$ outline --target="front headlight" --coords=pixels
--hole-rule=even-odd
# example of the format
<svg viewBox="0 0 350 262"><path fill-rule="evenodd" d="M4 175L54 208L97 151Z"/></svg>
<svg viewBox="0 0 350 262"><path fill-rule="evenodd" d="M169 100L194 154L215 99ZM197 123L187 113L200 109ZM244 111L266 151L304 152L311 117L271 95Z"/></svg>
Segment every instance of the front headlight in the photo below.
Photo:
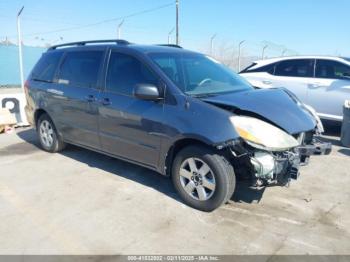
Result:
<svg viewBox="0 0 350 262"><path fill-rule="evenodd" d="M270 124L256 118L243 116L231 116L230 120L241 137L250 145L256 148L271 151L284 151L291 148L298 147L299 143L296 139L282 130Z"/></svg>

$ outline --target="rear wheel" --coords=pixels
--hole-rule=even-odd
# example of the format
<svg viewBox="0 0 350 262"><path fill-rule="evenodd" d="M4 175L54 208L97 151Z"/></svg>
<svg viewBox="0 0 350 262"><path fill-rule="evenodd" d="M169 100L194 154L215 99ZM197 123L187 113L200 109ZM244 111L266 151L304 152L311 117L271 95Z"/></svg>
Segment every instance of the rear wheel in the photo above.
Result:
<svg viewBox="0 0 350 262"><path fill-rule="evenodd" d="M194 208L207 212L212 211L228 201L234 191L235 185L235 174L232 166L223 156L208 148L200 146L189 146L180 151L175 158L172 169L172 178L174 186L185 203Z"/></svg>
<svg viewBox="0 0 350 262"><path fill-rule="evenodd" d="M54 153L63 150L66 145L63 141L59 136L55 127L51 119L50 118L47 114L43 114L38 120L37 131L39 138L40 143L43 149L46 151Z"/></svg>

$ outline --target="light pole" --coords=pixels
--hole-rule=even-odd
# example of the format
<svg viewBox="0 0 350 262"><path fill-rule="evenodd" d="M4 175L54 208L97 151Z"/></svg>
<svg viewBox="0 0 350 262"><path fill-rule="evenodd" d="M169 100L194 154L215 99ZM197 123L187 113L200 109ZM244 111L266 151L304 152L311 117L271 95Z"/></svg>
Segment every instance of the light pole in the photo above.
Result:
<svg viewBox="0 0 350 262"><path fill-rule="evenodd" d="M121 28L124 23L124 19L119 23L117 31L118 37L118 39L121 39Z"/></svg>
<svg viewBox="0 0 350 262"><path fill-rule="evenodd" d="M20 16L24 8L24 6L22 6L22 7L18 13L17 16L17 25L18 43L19 61L20 76L21 84L22 91L24 92L24 80L23 65L22 48L21 30L20 21Z"/></svg>
<svg viewBox="0 0 350 262"><path fill-rule="evenodd" d="M176 45L179 45L179 0L176 0Z"/></svg>
<svg viewBox="0 0 350 262"><path fill-rule="evenodd" d="M262 50L262 60L264 60L265 52L265 51L268 47L268 45L265 45Z"/></svg>
<svg viewBox="0 0 350 262"><path fill-rule="evenodd" d="M241 66L241 48L242 44L246 41L244 40L242 40L239 44L238 49L238 72L240 72Z"/></svg>
<svg viewBox="0 0 350 262"><path fill-rule="evenodd" d="M168 33L168 44L172 43L171 42L171 34L174 32L175 28L172 28Z"/></svg>
<svg viewBox="0 0 350 262"><path fill-rule="evenodd" d="M216 39L217 34L216 34L212 35L212 37L210 39L210 53L212 56L213 52L213 48L214 42L213 44L215 37Z"/></svg>

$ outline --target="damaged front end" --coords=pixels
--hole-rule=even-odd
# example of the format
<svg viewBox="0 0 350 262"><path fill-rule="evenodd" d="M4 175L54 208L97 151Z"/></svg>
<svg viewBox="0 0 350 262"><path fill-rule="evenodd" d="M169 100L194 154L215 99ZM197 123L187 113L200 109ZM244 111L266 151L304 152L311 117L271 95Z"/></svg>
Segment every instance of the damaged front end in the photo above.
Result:
<svg viewBox="0 0 350 262"><path fill-rule="evenodd" d="M253 156L250 159L255 171L255 178L257 179L257 183L260 184L264 183L267 184L281 184L283 185L287 183L292 179L297 179L299 176L300 158L299 154L291 151L282 152L282 153L263 152L254 152Z"/></svg>
<svg viewBox="0 0 350 262"><path fill-rule="evenodd" d="M252 179L255 186L272 185L288 185L291 179L298 179L300 166L307 164L311 155L316 154L329 154L331 151L331 144L318 141L313 137L313 132L304 132L294 136L288 134L282 130L274 126L259 119L243 116L232 116L230 120L234 125L241 138L240 140L230 147L230 153L233 157L234 165L239 176Z"/></svg>

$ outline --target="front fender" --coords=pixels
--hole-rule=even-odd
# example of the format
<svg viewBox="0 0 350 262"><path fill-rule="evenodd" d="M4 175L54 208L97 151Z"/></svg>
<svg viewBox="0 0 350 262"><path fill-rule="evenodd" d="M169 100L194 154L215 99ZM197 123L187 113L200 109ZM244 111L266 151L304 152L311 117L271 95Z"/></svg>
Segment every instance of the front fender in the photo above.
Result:
<svg viewBox="0 0 350 262"><path fill-rule="evenodd" d="M164 135L162 139L162 152L160 162L160 166L164 166L167 153L176 142L185 139L191 139L199 141L210 146L217 147L231 141L238 139L239 135L230 121L229 118L232 114L230 112L195 98L180 95L176 97L176 105L165 104L164 109L164 120L163 125L164 131Z"/></svg>
<svg viewBox="0 0 350 262"><path fill-rule="evenodd" d="M177 98L178 104L175 106L169 105L165 105L165 112L164 125L166 129L166 134L169 138L171 142L173 142L179 139L187 137L197 139L203 141L208 144L211 145L222 143L229 140L233 140L239 137L239 135L232 124L229 119L232 113L230 112L195 98L187 97L181 95L181 96Z"/></svg>

